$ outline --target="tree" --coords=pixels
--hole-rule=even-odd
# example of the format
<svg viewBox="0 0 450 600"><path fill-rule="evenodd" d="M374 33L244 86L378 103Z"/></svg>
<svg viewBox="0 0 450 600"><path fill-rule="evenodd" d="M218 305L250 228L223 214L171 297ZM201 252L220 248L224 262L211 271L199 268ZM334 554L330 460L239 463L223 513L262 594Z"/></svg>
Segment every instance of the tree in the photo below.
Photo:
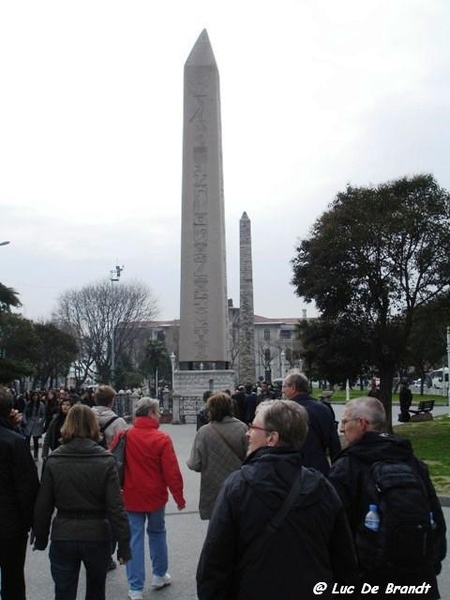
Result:
<svg viewBox="0 0 450 600"><path fill-rule="evenodd" d="M438 185L432 175L421 175L366 188L348 186L345 191L337 194L329 209L314 224L310 238L300 242L296 255L292 261L294 274L292 281L297 294L309 302L314 300L323 318L337 321L345 317L368 332L373 351L373 358L380 375L380 394L390 421L391 416L392 386L395 370L405 354L415 312L421 306L450 289L450 234L449 193Z"/></svg>
<svg viewBox="0 0 450 600"><path fill-rule="evenodd" d="M169 355L165 343L161 340L148 340L145 350L145 355L140 365L140 369L143 374L147 376L151 373L156 388L158 378L169 378L171 371L171 365Z"/></svg>
<svg viewBox="0 0 450 600"><path fill-rule="evenodd" d="M416 374L421 378L421 394L423 394L426 373L433 367L440 367L445 359L446 353L446 327L450 322L450 295L446 294L433 299L428 303L419 307L416 311L408 344L406 361L408 365L414 366Z"/></svg>
<svg viewBox="0 0 450 600"><path fill-rule="evenodd" d="M0 284L0 314L2 311L6 312L10 312L11 307L13 308L17 308L21 306L21 303L18 297L18 293L12 288L8 287L1 283Z"/></svg>
<svg viewBox="0 0 450 600"><path fill-rule="evenodd" d="M39 342L33 327L32 321L26 319L21 316L7 312L0 312L0 383L9 383L17 379L22 381L24 377L30 376L34 374L34 365L38 355L38 348Z"/></svg>
<svg viewBox="0 0 450 600"><path fill-rule="evenodd" d="M324 379L332 385L337 384L343 387L347 379L352 382L367 372L370 361L370 346L367 342L367 338L359 327L355 328L352 322L343 319L339 321L322 319L311 321L301 321L298 325L298 334L303 342L303 349L300 354L304 360L306 375L320 379Z"/></svg>
<svg viewBox="0 0 450 600"><path fill-rule="evenodd" d="M80 354L78 363L82 370L81 379L83 383L89 376L103 382L111 381L112 355L111 341L114 335L114 352L116 357L125 356L129 353L142 321L152 320L157 312L157 304L149 288L143 284L135 282L128 284L113 285L107 280L87 286L79 290L70 290L62 294L59 300L55 318L64 330L75 335Z"/></svg>
<svg viewBox="0 0 450 600"><path fill-rule="evenodd" d="M65 332L60 329L53 323L35 323L34 328L35 334L38 340L38 351L35 363L35 386L39 382L42 387L46 387L53 388L56 384L59 376L65 377L69 371L70 365L76 360L78 353L78 348L76 340L72 334Z"/></svg>

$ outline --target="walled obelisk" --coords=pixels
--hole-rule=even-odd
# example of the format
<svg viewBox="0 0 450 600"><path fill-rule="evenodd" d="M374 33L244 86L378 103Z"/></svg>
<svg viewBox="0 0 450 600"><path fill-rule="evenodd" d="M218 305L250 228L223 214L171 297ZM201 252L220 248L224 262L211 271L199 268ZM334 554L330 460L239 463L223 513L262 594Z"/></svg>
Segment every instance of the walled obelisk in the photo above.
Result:
<svg viewBox="0 0 450 600"><path fill-rule="evenodd" d="M227 371L229 367L228 322L224 204L219 73L207 32L203 30L196 42L185 64L184 71L184 119L183 142L182 210L180 318L179 359L179 371L197 371L199 377L202 371L210 371L208 380L210 388L224 385L212 371ZM185 377L183 383L178 377L180 386L189 386ZM204 381L196 386L204 386Z"/></svg>
<svg viewBox="0 0 450 600"><path fill-rule="evenodd" d="M239 383L254 383L256 378L255 361L254 318L253 280L252 261L251 232L251 222L245 211L240 220L240 300L239 323Z"/></svg>

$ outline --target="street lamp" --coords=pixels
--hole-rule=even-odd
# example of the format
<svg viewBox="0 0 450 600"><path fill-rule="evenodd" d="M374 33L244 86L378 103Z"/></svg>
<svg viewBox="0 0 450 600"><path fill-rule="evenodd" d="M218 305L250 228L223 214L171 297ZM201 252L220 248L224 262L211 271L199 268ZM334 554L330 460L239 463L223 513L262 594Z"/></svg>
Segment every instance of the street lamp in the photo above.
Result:
<svg viewBox="0 0 450 600"><path fill-rule="evenodd" d="M284 380L285 374L285 353L284 348L281 352L281 376Z"/></svg>
<svg viewBox="0 0 450 600"><path fill-rule="evenodd" d="M174 388L174 381L175 363L176 357L174 352L172 351L171 355L170 356L171 365L172 377L172 391Z"/></svg>
<svg viewBox="0 0 450 600"><path fill-rule="evenodd" d="M114 383L115 365L115 329L114 322L112 322L111 335L111 377L112 383ZM116 265L114 269L110 271L110 276L111 286L113 286L114 282L118 282L120 279L121 273L125 267L123 266Z"/></svg>

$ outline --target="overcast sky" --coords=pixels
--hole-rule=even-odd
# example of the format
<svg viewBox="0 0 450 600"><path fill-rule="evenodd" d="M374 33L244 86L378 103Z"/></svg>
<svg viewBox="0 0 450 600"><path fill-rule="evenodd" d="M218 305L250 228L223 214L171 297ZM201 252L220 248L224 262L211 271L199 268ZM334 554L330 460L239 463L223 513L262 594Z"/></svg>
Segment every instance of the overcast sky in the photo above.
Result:
<svg viewBox="0 0 450 600"><path fill-rule="evenodd" d="M305 306L312 315L314 311L293 294L291 264L297 240L307 236L312 225L346 184L368 185L419 173L433 173L441 185L450 190L450 2L446 0L273 0L207 1L97 0L14 0L0 4L0 241L11 240L11 244L0 248L0 281L20 292L24 315L31 319L49 318L61 292L107 278L115 264L123 265L122 282L141 281L149 285L160 304L159 319L179 318L182 117L184 64L202 28L207 28L220 73L221 88L228 279L228 295L239 305L239 219L245 210L252 221L255 313L268 317L300 317Z"/></svg>

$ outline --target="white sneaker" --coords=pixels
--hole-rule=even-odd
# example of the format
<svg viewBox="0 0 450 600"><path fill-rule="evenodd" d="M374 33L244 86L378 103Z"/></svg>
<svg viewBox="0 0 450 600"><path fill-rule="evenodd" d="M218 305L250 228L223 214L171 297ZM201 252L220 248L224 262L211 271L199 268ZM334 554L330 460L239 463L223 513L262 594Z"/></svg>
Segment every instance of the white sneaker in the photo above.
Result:
<svg viewBox="0 0 450 600"><path fill-rule="evenodd" d="M128 596L130 599L131 600L143 600L143 590L129 590L128 592Z"/></svg>
<svg viewBox="0 0 450 600"><path fill-rule="evenodd" d="M167 572L165 575L161 576L154 575L152 579L151 586L152 588L157 589L162 589L162 588L171 584L171 576Z"/></svg>

